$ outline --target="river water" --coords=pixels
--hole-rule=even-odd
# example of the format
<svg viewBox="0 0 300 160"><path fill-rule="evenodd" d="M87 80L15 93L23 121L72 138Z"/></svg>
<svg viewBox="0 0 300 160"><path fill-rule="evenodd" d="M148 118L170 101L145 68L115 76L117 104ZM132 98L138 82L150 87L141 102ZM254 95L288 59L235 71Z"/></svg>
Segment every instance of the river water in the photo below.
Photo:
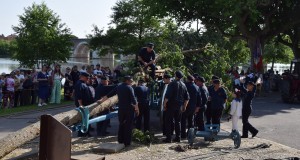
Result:
<svg viewBox="0 0 300 160"><path fill-rule="evenodd" d="M66 67L70 67L70 68L75 65L77 65L80 70L83 65L89 65L94 64L96 67L96 64L100 63L102 65L100 66L109 67L112 71L113 69L118 62L118 61L111 58L100 58L102 59L96 58L91 59L85 58L71 58L66 62L68 63L63 63L61 64L62 70L64 73ZM8 58L0 58L0 74L4 72L7 73L9 73L15 69L17 69L19 66L19 62L17 61L12 60Z"/></svg>

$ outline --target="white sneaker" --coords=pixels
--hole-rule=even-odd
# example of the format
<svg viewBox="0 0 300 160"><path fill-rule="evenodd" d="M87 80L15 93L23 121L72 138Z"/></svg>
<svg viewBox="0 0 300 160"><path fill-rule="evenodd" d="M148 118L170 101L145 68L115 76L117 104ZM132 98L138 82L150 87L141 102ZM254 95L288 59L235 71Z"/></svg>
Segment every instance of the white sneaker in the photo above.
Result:
<svg viewBox="0 0 300 160"><path fill-rule="evenodd" d="M46 103L42 103L42 106L46 106L47 104Z"/></svg>
<svg viewBox="0 0 300 160"><path fill-rule="evenodd" d="M38 107L42 107L42 103L41 105L39 102Z"/></svg>

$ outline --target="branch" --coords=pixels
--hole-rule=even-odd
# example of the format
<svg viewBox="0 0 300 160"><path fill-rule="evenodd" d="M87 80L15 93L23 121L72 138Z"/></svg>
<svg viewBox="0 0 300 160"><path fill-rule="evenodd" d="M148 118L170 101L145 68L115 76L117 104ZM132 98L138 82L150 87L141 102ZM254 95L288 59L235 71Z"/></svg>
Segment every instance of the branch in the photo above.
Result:
<svg viewBox="0 0 300 160"><path fill-rule="evenodd" d="M250 14L251 13L247 10L241 17L239 20L238 25L238 26L240 30L243 35L247 35L244 37L253 37L253 35L257 35L257 33L252 33L247 30L248 27L246 25L246 21Z"/></svg>
<svg viewBox="0 0 300 160"><path fill-rule="evenodd" d="M293 47L293 44L288 42L288 41L283 40L282 36L280 35L277 36L277 41L283 44L284 45L285 45L291 48Z"/></svg>
<svg viewBox="0 0 300 160"><path fill-rule="evenodd" d="M293 21L289 21L291 22L286 23L282 26L280 26L277 28L273 30L268 33L266 33L263 35L261 36L264 36L265 39L267 39L271 37L273 37L288 30L289 29L290 29L294 26L300 24L300 19L296 19Z"/></svg>

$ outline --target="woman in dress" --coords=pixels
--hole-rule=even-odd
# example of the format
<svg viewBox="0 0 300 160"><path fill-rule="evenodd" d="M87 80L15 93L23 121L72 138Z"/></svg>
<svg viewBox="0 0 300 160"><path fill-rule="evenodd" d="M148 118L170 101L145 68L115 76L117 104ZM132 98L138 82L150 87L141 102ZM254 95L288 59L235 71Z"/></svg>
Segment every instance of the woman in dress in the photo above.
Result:
<svg viewBox="0 0 300 160"><path fill-rule="evenodd" d="M49 85L49 76L47 72L47 66L44 65L42 68L42 71L38 73L37 77L38 85L38 93L39 101L38 105L39 107L47 105L45 102L45 101L48 97Z"/></svg>
<svg viewBox="0 0 300 160"><path fill-rule="evenodd" d="M51 97L50 103L53 103L60 104L61 100L61 80L64 76L61 72L60 65L56 65L54 71L53 71L51 76L53 84L52 88Z"/></svg>

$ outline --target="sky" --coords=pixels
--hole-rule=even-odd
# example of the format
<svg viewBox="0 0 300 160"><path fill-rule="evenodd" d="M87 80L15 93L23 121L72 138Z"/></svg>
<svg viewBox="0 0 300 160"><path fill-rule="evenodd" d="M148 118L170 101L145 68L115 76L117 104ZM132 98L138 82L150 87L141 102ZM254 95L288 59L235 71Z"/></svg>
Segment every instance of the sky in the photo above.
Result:
<svg viewBox="0 0 300 160"><path fill-rule="evenodd" d="M0 7L0 35L3 34L6 36L14 33L11 26L15 26L19 24L19 20L18 15L22 15L24 12L24 8L26 8L34 3L40 4L44 1L49 8L59 15L61 22L66 24L71 30L73 34L79 38L85 38L87 34L92 33L92 26L96 25L100 28L106 29L110 20L109 16L113 13L111 9L118 0L1 0Z"/></svg>

